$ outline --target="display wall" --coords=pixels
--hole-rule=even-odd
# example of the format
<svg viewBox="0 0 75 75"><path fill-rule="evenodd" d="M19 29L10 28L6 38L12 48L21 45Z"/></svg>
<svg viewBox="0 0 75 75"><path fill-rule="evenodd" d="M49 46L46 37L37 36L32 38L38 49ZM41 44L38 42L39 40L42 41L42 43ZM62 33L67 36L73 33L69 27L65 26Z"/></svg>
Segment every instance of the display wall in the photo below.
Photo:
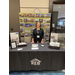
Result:
<svg viewBox="0 0 75 75"><path fill-rule="evenodd" d="M33 32L33 30L37 27L35 26L37 21L40 21L41 23L41 27L44 31L44 42L47 43L49 42L49 38L50 28L50 23L51 13L19 13L19 18L20 28L21 42L25 42L30 43L31 41L32 36Z"/></svg>
<svg viewBox="0 0 75 75"><path fill-rule="evenodd" d="M31 0L9 0L9 34L10 32L16 32L17 31L17 32L20 32L20 28L19 28L20 26L19 26L19 15L18 14L19 14L19 12L24 12L24 13L30 12L30 13L33 13L34 12L34 9L39 8L39 11L41 9L41 13L51 13L51 15L52 15L52 11L53 11L53 2L61 2L61 3L64 2L65 3L65 0L42 0L42 2L41 2L37 0L39 3L36 2L37 4L34 3L33 1L32 2L33 4L30 6L30 4L31 2L30 2ZM24 6L21 6L20 3L24 3L22 4L23 5L23 4L27 6L24 7ZM51 20L50 26L52 27L52 20ZM39 4L44 4L39 7ZM32 9L31 9L31 6L33 5ZM34 6L34 4L38 6ZM52 19L52 16L51 16L51 19ZM13 28L13 31L11 30ZM50 29L50 32L51 32L51 29ZM22 1L25 1L25 2ZM27 4L29 4L27 5ZM25 8L25 7L27 7ZM27 9L25 10L25 9ZM25 3L26 3L26 4ZM29 5L29 6L28 6ZM29 8L30 7L30 8ZM33 10L32 9L33 9Z"/></svg>

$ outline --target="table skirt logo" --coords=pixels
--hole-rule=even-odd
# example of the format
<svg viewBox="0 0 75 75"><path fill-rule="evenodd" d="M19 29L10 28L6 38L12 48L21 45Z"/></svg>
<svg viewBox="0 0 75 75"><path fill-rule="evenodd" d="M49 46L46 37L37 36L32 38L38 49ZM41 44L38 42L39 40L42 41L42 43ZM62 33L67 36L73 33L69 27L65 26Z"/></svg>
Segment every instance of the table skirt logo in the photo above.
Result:
<svg viewBox="0 0 75 75"><path fill-rule="evenodd" d="M41 61L35 58L30 61L31 63L31 65L40 65Z"/></svg>

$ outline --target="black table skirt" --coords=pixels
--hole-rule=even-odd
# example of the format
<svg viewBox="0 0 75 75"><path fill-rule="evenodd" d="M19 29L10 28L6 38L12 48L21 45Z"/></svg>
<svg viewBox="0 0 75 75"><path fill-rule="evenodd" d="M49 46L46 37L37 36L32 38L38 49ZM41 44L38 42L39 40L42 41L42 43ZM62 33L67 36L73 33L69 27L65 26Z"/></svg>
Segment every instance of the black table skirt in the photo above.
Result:
<svg viewBox="0 0 75 75"><path fill-rule="evenodd" d="M45 52L45 50L43 51L44 50L40 51L42 50L36 51L30 51L32 50L28 51L27 50L25 51L21 51L11 50L10 48L9 55L9 71L22 71L37 70L39 71L44 70L61 70L65 69L65 50L56 50L52 51L54 49L49 50L51 51L46 50ZM41 61L40 65L31 65L31 62L29 62L33 59L35 58ZM30 45L29 47L31 47ZM41 47L39 48L41 49Z"/></svg>

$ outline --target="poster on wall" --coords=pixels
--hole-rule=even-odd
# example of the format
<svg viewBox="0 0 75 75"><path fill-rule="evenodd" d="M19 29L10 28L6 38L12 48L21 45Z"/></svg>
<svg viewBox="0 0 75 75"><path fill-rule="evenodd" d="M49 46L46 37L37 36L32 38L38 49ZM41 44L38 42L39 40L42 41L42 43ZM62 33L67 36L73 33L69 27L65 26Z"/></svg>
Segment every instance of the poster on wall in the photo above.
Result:
<svg viewBox="0 0 75 75"><path fill-rule="evenodd" d="M15 42L19 43L19 33L17 32L11 32L10 34L11 42L17 41Z"/></svg>

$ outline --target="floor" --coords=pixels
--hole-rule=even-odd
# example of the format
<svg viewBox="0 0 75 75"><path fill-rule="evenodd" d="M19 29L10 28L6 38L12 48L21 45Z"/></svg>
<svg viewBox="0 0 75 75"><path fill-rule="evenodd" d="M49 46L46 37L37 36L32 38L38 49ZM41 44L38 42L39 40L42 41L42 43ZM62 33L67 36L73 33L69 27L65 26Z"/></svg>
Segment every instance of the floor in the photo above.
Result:
<svg viewBox="0 0 75 75"><path fill-rule="evenodd" d="M65 72L59 71L40 71L42 72L36 71L28 71L26 72L10 72L9 75L65 75Z"/></svg>

